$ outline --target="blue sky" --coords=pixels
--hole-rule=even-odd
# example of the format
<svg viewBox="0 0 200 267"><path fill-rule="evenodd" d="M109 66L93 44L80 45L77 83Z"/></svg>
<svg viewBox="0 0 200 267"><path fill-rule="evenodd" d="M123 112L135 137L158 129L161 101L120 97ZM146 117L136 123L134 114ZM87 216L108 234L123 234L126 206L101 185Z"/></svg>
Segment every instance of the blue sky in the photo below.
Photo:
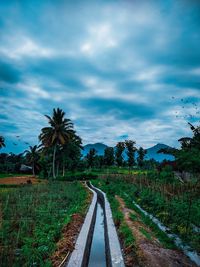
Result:
<svg viewBox="0 0 200 267"><path fill-rule="evenodd" d="M27 143L32 144L38 143L38 136L41 128L48 124L43 114L51 114L53 107L61 107L66 112L66 116L74 122L75 128L82 138L84 143L102 142L109 145L113 145L118 141L129 138L137 141L138 146L148 147L160 142L175 146L180 137L190 135L190 131L187 125L187 120L198 125L200 117L199 111L200 91L200 2L191 0L155 1L99 1L45 1L33 0L11 1L1 0L0 6L0 134L5 136L7 145L6 151L20 152L27 147Z"/></svg>

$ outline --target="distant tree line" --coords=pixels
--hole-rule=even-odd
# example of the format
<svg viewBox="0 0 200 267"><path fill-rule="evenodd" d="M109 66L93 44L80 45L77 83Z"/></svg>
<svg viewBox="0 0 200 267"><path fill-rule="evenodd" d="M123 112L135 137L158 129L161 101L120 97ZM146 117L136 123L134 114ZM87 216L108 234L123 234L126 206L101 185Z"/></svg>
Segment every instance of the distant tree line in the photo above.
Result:
<svg viewBox="0 0 200 267"><path fill-rule="evenodd" d="M196 127L190 123L188 123L192 132L192 137L183 137L178 140L181 144L181 148L179 149L173 148L161 149L158 153L170 154L174 156L175 157L175 161L178 169L182 171L187 171L193 173L200 173L200 126L196 126Z"/></svg>
<svg viewBox="0 0 200 267"><path fill-rule="evenodd" d="M125 140L125 142L119 142L117 143L115 148L111 147L106 147L104 151L104 155L98 155L96 150L93 148L90 149L84 160L87 167L91 168L94 167L100 168L103 167L110 167L116 165L114 166L123 167L130 167L128 168L138 167L142 168L144 166L145 160L146 150L141 147L138 150L135 146L136 142L131 140ZM137 150L137 159L135 153Z"/></svg>
<svg viewBox="0 0 200 267"><path fill-rule="evenodd" d="M87 155L83 158L81 151L83 149L82 145L82 141L74 129L74 125L70 119L65 118L65 112L58 108L53 110L52 116L45 115L48 121L48 125L40 130L39 145L30 146L29 149L18 155L11 153L0 153L0 172L9 173L17 173L23 171L22 165L25 166L31 166L31 168L33 175L38 174L42 177L52 177L55 179L59 176L65 177L67 171L82 171L86 169L98 168L115 166L122 167L146 169L151 169L157 167L158 163L154 160L146 160L145 157L147 151L141 147L137 150L136 146L136 142L132 140L126 140L123 142L118 142L115 147L106 147L103 155L98 155L96 149L90 149ZM175 164L182 170L194 173L200 173L200 127L189 124L194 136L190 137L184 137L179 140L181 147L180 149L172 148L163 149L158 152L162 153L171 154L175 156ZM5 140L3 136L0 136L0 149L5 147Z"/></svg>

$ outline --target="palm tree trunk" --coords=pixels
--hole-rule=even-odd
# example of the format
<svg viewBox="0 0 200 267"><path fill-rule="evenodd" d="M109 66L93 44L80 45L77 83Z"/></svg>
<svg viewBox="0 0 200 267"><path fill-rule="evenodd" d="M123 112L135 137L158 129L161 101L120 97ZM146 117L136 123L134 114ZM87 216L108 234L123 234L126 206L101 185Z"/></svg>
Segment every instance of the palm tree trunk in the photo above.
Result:
<svg viewBox="0 0 200 267"><path fill-rule="evenodd" d="M32 170L34 177L35 175L35 171L34 162L32 165Z"/></svg>
<svg viewBox="0 0 200 267"><path fill-rule="evenodd" d="M52 162L53 170L53 178L56 179L55 170L55 163L56 149L56 145L57 145L56 143L54 147L53 158L53 164Z"/></svg>
<svg viewBox="0 0 200 267"><path fill-rule="evenodd" d="M63 161L63 173L62 175L64 178L65 174L65 165Z"/></svg>
<svg viewBox="0 0 200 267"><path fill-rule="evenodd" d="M56 176L60 175L59 174L59 162L58 160L57 165Z"/></svg>

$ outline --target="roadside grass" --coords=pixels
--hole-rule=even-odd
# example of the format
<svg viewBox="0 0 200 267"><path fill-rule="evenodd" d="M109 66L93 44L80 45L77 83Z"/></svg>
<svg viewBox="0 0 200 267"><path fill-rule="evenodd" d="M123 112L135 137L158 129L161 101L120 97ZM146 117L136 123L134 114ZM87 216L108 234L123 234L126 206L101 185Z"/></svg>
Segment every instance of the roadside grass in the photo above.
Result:
<svg viewBox="0 0 200 267"><path fill-rule="evenodd" d="M72 214L77 213L85 214L87 206L87 192L80 182L69 183L65 182L53 182L46 184L41 184L33 186L29 185L8 190L3 189L0 193L1 209L0 249L0 267L13 266L13 267L26 266L36 266L50 267L52 262L48 259L56 248L56 242L60 239L63 226L70 222Z"/></svg>
<svg viewBox="0 0 200 267"><path fill-rule="evenodd" d="M132 174L132 175L140 173L141 174L147 173L147 171L145 171L137 169L132 168L130 169L127 167L122 167L112 166L114 167L100 168L95 168L91 169L91 172L96 174L101 175L106 174L104 175L114 174L118 174L127 175Z"/></svg>
<svg viewBox="0 0 200 267"><path fill-rule="evenodd" d="M150 228L152 232L155 236L161 243L165 248L171 249L175 249L177 248L172 239L170 238L161 230L159 228L152 220L138 209L126 194L124 197L124 199L128 207L132 209L139 214L140 218L140 219L144 224ZM149 239L147 235L145 235L145 229L142 230L144 230L142 233ZM132 215L131 218L132 220Z"/></svg>
<svg viewBox="0 0 200 267"><path fill-rule="evenodd" d="M135 239L130 229L126 223L124 219L123 213L119 210L119 203L116 199L115 196L106 192L107 193L107 197L109 201L111 207L113 219L120 235L120 237L125 245L125 247L130 247L130 245L133 249L134 254L135 252L135 248L136 244L135 243ZM95 180L91 183L95 186L99 187L99 185L97 180ZM104 187L100 187L103 191Z"/></svg>
<svg viewBox="0 0 200 267"><path fill-rule="evenodd" d="M152 240L152 235L148 232L142 227L139 228L141 229L139 229L142 234L149 240Z"/></svg>
<svg viewBox="0 0 200 267"><path fill-rule="evenodd" d="M162 244L165 248L176 248L176 247L172 239L169 238L164 232L160 230L156 224L147 216L142 213L132 202L133 198L135 198L134 193L138 190L134 186L121 180L122 181L108 181L110 182L100 179L99 179L92 182L106 193L109 199L109 201L116 196L114 195L118 195L123 198L128 208L132 209L140 216L134 215L136 214L131 214L131 219L134 220L140 220L146 225L150 228L155 237L159 238L158 239ZM112 211L114 216L116 208L111 205Z"/></svg>

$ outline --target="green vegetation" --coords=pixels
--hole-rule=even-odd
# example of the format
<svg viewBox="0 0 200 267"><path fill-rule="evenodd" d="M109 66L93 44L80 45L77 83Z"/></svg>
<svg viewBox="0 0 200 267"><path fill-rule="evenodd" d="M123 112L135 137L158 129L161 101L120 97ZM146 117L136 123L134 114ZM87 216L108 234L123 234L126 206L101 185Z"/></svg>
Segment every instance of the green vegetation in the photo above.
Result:
<svg viewBox="0 0 200 267"><path fill-rule="evenodd" d="M140 232L145 236L146 236L147 239L152 240L152 234L148 232L142 227L140 227Z"/></svg>
<svg viewBox="0 0 200 267"><path fill-rule="evenodd" d="M118 202L113 195L108 193L107 195L112 211L113 218L116 226L118 229L119 234L120 232L121 241L124 242L125 247L131 247L129 246L135 247L135 239L130 229L125 222L122 212L119 209L119 204ZM93 184L97 186L98 186L98 182L97 181L93 181Z"/></svg>
<svg viewBox="0 0 200 267"><path fill-rule="evenodd" d="M74 130L73 128L73 124L70 119L67 119L63 116L65 116L65 112L57 107L57 109L53 109L53 113L52 117L45 115L47 118L50 126L42 128L41 133L39 136L40 141L41 141L44 148L51 148L53 149L53 153L52 170L53 178L55 179L57 175L56 172L56 165L55 167L56 159L56 152L58 148L63 149L65 145L71 142L80 144L81 142L80 138L76 135Z"/></svg>
<svg viewBox="0 0 200 267"><path fill-rule="evenodd" d="M14 177L19 176L27 176L27 174L13 173L14 174L10 173L6 174L8 173L0 173L0 178Z"/></svg>
<svg viewBox="0 0 200 267"><path fill-rule="evenodd" d="M125 146L124 142L118 142L116 146L115 158L117 166L119 167L123 166L124 162L123 156L123 152L125 148Z"/></svg>
<svg viewBox="0 0 200 267"><path fill-rule="evenodd" d="M138 175L116 175L111 175L105 179L96 180L95 183L98 186L110 196L114 197L116 194L122 197L125 201L127 206L133 209L140 214L140 217L144 223L150 227L162 243L167 247L173 247L171 240L152 222L150 218L144 215L131 201L134 200L143 208L148 212L156 216L164 225L169 226L173 233L177 233L185 242L189 243L192 247L198 251L200 250L200 238L194 230L193 226L200 227L199 223L200 221L200 207L199 188L195 180L183 185L175 179L170 171L165 171L160 173L156 172L150 172L146 174Z"/></svg>
<svg viewBox="0 0 200 267"><path fill-rule="evenodd" d="M192 132L193 136L191 137L183 137L178 140L181 144L181 148L179 149L173 148L163 149L158 152L160 153L171 154L175 156L177 167L182 171L190 172L194 174L199 174L200 172L200 126L196 126L196 127L190 123L188 123Z"/></svg>
<svg viewBox="0 0 200 267"><path fill-rule="evenodd" d="M144 158L147 152L146 150L141 147L138 149L138 155L137 159L138 165L140 168L144 167Z"/></svg>
<svg viewBox="0 0 200 267"><path fill-rule="evenodd" d="M180 149L168 147L159 152L174 155L176 161L159 163L154 160L145 160L146 151L141 147L136 150L135 141L129 140L118 142L116 146L106 148L103 155L98 155L96 150L92 148L84 158L81 154L82 144L81 138L76 134L73 124L70 119L65 118L65 112L58 108L53 110L52 116L46 115L49 125L41 129L39 139L41 143L37 146L30 146L28 151L19 155L3 153L0 154L0 178L11 176L15 173L26 171L37 175L41 178L52 180L75 181L80 180L93 179L94 183L106 192L111 205L114 219L125 246L135 246L135 241L131 231L126 224L123 218L123 214L119 211L119 204L115 198L116 194L124 199L127 206L137 212L137 216L131 215L131 220L140 220L151 228L152 232L162 243L165 247L170 248L174 247L172 241L146 216L133 204L133 199L148 212L154 215L193 248L200 252L200 237L198 233L200 226L200 186L199 182L200 166L200 127L189 124L193 134L192 138L184 137L178 140L182 144ZM60 234L63 224L69 222L71 213L84 209L86 193L78 183L65 184L61 182L51 183L44 185L18 187L1 186L2 215L1 244L3 251L2 261L4 265L10 266L16 257L15 266L21 266L22 261L27 266L49 266L49 256L55 248L55 244ZM148 232L144 228L139 229L147 238L152 239ZM5 139L0 135L0 148L5 146Z"/></svg>
<svg viewBox="0 0 200 267"><path fill-rule="evenodd" d="M56 248L56 243L59 239L61 235L61 231L64 225L70 222L72 213L85 213L87 202L86 204L87 193L83 187L79 182L68 183L60 182L53 182L48 184L21 187L9 189L10 188L4 188L0 189L1 194L0 195L2 205L1 208L2 215L1 219L0 242L1 249L0 264L2 267L7 266L11 266L15 267L22 266L52 266L49 257Z"/></svg>
<svg viewBox="0 0 200 267"><path fill-rule="evenodd" d="M135 151L137 150L135 146L136 142L131 140L125 140L125 146L127 150L126 153L128 157L127 163L129 167L130 168L135 165Z"/></svg>
<svg viewBox="0 0 200 267"><path fill-rule="evenodd" d="M31 165L32 167L32 172L34 176L35 174L35 168L39 167L38 166L38 163L37 165L39 158L38 148L36 144L35 146L29 146L29 150L27 150L25 151L26 155L27 163Z"/></svg>

